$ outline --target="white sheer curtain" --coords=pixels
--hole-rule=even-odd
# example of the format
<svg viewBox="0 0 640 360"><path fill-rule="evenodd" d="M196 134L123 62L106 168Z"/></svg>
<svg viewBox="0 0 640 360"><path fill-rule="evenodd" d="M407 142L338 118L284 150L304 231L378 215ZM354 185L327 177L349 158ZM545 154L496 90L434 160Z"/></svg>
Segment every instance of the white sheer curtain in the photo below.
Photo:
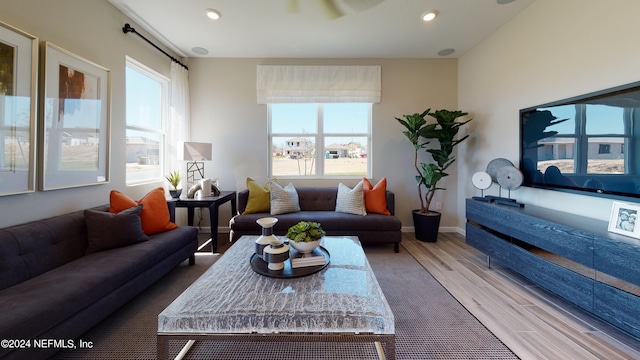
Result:
<svg viewBox="0 0 640 360"><path fill-rule="evenodd" d="M276 66L258 65L257 70L257 96L259 104L278 103L311 102L319 103L334 102L356 102L379 103L381 95L381 66Z"/></svg>
<svg viewBox="0 0 640 360"><path fill-rule="evenodd" d="M189 140L190 128L190 104L188 74L188 70L177 63L172 61L170 74L171 86L169 102L169 123L166 129L166 140L167 158L166 164L168 172L173 170L180 169L182 164L178 161L178 147L181 143ZM184 171L181 171L184 177Z"/></svg>

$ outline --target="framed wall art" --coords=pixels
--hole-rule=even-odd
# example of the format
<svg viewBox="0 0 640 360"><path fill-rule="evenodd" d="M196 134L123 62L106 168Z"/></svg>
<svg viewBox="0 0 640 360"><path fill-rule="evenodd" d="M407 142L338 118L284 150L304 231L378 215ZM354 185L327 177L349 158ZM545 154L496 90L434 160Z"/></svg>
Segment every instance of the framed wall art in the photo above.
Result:
<svg viewBox="0 0 640 360"><path fill-rule="evenodd" d="M608 226L608 231L635 238L640 240L640 225L638 222L638 218L640 215L640 206L619 202L613 202L612 209Z"/></svg>
<svg viewBox="0 0 640 360"><path fill-rule="evenodd" d="M36 147L36 102L38 47L38 39L7 24L0 22L0 196L30 192L35 191Z"/></svg>
<svg viewBox="0 0 640 360"><path fill-rule="evenodd" d="M111 71L48 42L43 45L43 74L44 82L41 103L40 135L39 142L41 146L39 166L39 189L46 190L100 184L109 182L110 100L110 72Z"/></svg>

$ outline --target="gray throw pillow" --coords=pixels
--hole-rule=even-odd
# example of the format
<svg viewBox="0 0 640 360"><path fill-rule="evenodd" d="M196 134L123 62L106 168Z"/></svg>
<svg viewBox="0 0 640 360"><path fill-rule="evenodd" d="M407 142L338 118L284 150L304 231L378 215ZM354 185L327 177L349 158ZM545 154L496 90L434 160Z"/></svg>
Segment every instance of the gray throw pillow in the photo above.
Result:
<svg viewBox="0 0 640 360"><path fill-rule="evenodd" d="M352 189L341 183L338 186L335 211L360 215L367 215L365 206L364 197L363 182L361 181Z"/></svg>
<svg viewBox="0 0 640 360"><path fill-rule="evenodd" d="M139 215L142 209L143 205L139 205L114 214L109 212L90 209L85 210L84 213L87 230L88 246L86 254L124 246L140 242L149 240L149 237L143 232L140 217Z"/></svg>
<svg viewBox="0 0 640 360"><path fill-rule="evenodd" d="M275 215L288 213L299 212L300 210L298 193L292 183L287 184L284 188L273 181L270 188L270 214Z"/></svg>

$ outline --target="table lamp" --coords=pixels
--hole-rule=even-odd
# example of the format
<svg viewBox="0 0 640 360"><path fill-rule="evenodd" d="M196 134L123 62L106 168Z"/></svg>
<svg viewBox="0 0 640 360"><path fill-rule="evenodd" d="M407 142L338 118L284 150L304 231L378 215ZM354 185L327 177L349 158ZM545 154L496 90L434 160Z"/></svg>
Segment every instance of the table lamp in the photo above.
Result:
<svg viewBox="0 0 640 360"><path fill-rule="evenodd" d="M204 178L204 161L208 161L211 160L212 152L212 143L190 142L183 142L183 146L179 146L179 159L187 162L187 185L189 189L195 184L197 180ZM199 179L196 179L196 172L199 176Z"/></svg>

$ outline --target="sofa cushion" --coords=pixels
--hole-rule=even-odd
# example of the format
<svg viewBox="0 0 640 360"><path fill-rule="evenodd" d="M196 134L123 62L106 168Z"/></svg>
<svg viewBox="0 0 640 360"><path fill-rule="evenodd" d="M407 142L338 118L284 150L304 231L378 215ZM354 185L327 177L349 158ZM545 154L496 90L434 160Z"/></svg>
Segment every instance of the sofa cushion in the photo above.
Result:
<svg viewBox="0 0 640 360"><path fill-rule="evenodd" d="M363 178L364 199L366 211L369 213L376 213L386 215L391 215L387 207L386 194L386 178L382 178L374 187L367 178Z"/></svg>
<svg viewBox="0 0 640 360"><path fill-rule="evenodd" d="M249 196L246 205L246 207L242 213L243 214L247 214L261 212L266 212L270 211L270 182L262 186L256 181L248 177L246 181L247 188L249 192Z"/></svg>
<svg viewBox="0 0 640 360"><path fill-rule="evenodd" d="M300 211L299 200L298 194L294 186L291 182L283 188L283 187L276 183L272 183L270 189L270 214L275 215L296 212Z"/></svg>
<svg viewBox="0 0 640 360"><path fill-rule="evenodd" d="M44 332L89 305L95 302L133 278L185 246L192 244L197 236L197 229L192 227L180 227L171 231L161 233L151 236L152 241L143 242L128 246L92 253L36 277L0 291L0 302L7 308L13 310L0 312L0 338L33 338L33 329L40 329Z"/></svg>
<svg viewBox="0 0 640 360"><path fill-rule="evenodd" d="M359 215L367 215L364 203L364 199L363 182L361 181L352 189L341 183L338 186L335 211Z"/></svg>
<svg viewBox="0 0 640 360"><path fill-rule="evenodd" d="M85 219L87 227L87 235L88 243L87 254L109 249L133 244L139 242L149 240L149 237L143 232L141 221L139 215L144 205L139 205L115 214L105 211L101 211L90 209L85 210Z"/></svg>
<svg viewBox="0 0 640 360"><path fill-rule="evenodd" d="M87 247L86 232L84 217L84 210L0 229L0 290L22 282L72 261L84 255Z"/></svg>
<svg viewBox="0 0 640 360"><path fill-rule="evenodd" d="M170 214L167 205L164 188L158 187L148 193L137 202L133 200L124 194L116 190L112 190L110 194L110 212L115 213L131 208L140 204L144 205L140 215L143 230L146 235L151 235L165 231L174 229L178 226L170 220Z"/></svg>

